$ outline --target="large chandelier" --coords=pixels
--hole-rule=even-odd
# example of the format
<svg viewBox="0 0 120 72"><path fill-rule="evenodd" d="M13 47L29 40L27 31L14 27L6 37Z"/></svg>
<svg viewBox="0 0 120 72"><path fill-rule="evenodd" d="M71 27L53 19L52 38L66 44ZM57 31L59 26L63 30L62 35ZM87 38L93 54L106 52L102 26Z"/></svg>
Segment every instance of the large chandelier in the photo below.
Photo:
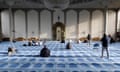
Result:
<svg viewBox="0 0 120 72"><path fill-rule="evenodd" d="M53 10L62 9L60 10L66 9L69 5L70 1L68 0L44 0L43 2L45 6L49 9Z"/></svg>

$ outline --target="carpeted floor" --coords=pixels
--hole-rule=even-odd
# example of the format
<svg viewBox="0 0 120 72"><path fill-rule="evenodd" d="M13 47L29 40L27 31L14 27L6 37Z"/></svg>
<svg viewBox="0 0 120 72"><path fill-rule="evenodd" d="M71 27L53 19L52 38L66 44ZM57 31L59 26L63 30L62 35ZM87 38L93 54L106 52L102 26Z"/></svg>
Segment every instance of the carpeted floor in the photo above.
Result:
<svg viewBox="0 0 120 72"><path fill-rule="evenodd" d="M27 42L17 42L13 44L18 51L17 53L16 53L12 56L8 56L7 51L9 46L11 46L13 45L9 42L1 42L0 45L0 72L120 72L120 43L116 43L109 45L110 58L108 59L107 60L106 53L104 53L105 57L104 58L100 58L101 52L101 47L100 42L92 42L90 46L90 48L87 43L80 43L78 44L74 42L71 43L72 47L73 48L69 50L65 49L66 42L65 44L63 44L58 41L48 41L45 43L50 50L51 52L51 56L46 58L43 57L39 57L40 51L41 50L43 46L22 46L22 45ZM94 45L95 43L99 43L100 46L95 48Z"/></svg>

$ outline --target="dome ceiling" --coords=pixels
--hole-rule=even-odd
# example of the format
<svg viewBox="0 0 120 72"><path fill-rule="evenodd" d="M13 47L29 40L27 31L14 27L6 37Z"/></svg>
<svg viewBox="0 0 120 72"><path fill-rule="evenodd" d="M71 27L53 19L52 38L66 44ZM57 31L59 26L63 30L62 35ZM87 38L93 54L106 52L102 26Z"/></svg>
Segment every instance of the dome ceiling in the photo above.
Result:
<svg viewBox="0 0 120 72"><path fill-rule="evenodd" d="M46 8L51 9L58 8L62 9L71 8L106 8L104 7L113 8L120 8L120 0L0 0L0 8L7 8L11 6L11 7L16 8Z"/></svg>

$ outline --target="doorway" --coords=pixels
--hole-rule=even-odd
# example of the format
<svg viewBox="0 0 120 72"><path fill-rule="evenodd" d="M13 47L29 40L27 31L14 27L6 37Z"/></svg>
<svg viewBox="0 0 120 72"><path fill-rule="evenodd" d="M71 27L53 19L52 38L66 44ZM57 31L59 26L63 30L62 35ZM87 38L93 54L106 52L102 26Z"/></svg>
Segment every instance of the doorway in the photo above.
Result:
<svg viewBox="0 0 120 72"><path fill-rule="evenodd" d="M55 22L57 23L53 24L52 28L53 40L58 40L59 41L65 38L65 25L61 22Z"/></svg>

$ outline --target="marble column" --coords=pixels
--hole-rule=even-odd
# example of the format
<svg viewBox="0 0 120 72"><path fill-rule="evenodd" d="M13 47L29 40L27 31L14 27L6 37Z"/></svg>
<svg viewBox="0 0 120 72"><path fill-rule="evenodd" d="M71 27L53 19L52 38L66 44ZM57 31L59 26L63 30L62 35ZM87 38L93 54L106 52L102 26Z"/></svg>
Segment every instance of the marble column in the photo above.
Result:
<svg viewBox="0 0 120 72"><path fill-rule="evenodd" d="M79 39L79 11L77 11L77 28L76 26L77 32L77 39Z"/></svg>
<svg viewBox="0 0 120 72"><path fill-rule="evenodd" d="M116 18L115 23L115 39L117 39L117 31L118 19L118 15L119 9L115 10L116 17L115 20Z"/></svg>
<svg viewBox="0 0 120 72"><path fill-rule="evenodd" d="M53 12L55 11L51 11L51 27L54 27L53 26L53 19L54 17L53 14L54 16ZM50 39L53 39L53 34L51 31L51 33L52 37L51 35L52 38ZM52 32L52 28L51 29Z"/></svg>
<svg viewBox="0 0 120 72"><path fill-rule="evenodd" d="M107 18L107 9L105 8L103 12L104 19L104 23L103 27L104 25L103 30L104 28L103 33L106 33L106 28L107 20L106 22Z"/></svg>
<svg viewBox="0 0 120 72"><path fill-rule="evenodd" d="M66 11L64 11L64 22L65 26L64 24L65 28L64 37L65 40L66 38Z"/></svg>
<svg viewBox="0 0 120 72"><path fill-rule="evenodd" d="M92 19L93 11L91 9L90 13L89 22L89 33L91 36L92 31L91 33L92 29Z"/></svg>
<svg viewBox="0 0 120 72"><path fill-rule="evenodd" d="M12 9L13 8L9 7L9 17L10 29L10 40L12 43L14 33L13 28L13 16Z"/></svg>
<svg viewBox="0 0 120 72"><path fill-rule="evenodd" d="M64 24L66 24L66 11L64 11Z"/></svg>
<svg viewBox="0 0 120 72"><path fill-rule="evenodd" d="M25 25L26 29L25 27L26 31L25 29L26 36L26 39L28 39L28 16L27 18L28 14L27 16L27 10L25 10L25 23L26 27Z"/></svg>
<svg viewBox="0 0 120 72"><path fill-rule="evenodd" d="M40 38L41 28L40 30L41 24L40 13L40 11L38 11L38 36L39 40Z"/></svg>
<svg viewBox="0 0 120 72"><path fill-rule="evenodd" d="M0 41L2 41L2 31L1 20L1 9L0 11Z"/></svg>

